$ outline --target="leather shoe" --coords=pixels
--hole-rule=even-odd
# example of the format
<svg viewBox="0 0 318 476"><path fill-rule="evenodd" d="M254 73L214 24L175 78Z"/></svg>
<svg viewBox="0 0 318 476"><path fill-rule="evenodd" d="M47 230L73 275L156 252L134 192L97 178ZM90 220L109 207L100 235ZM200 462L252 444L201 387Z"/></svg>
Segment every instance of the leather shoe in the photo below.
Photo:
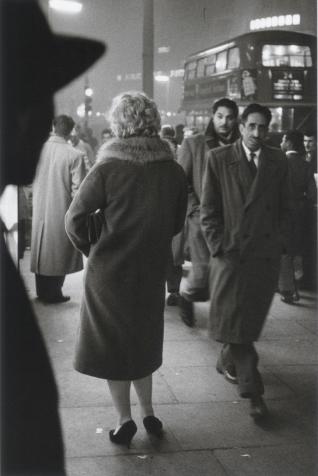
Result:
<svg viewBox="0 0 318 476"><path fill-rule="evenodd" d="M173 292L169 294L166 300L166 304L169 306L177 306L180 296L181 295L177 292Z"/></svg>
<svg viewBox="0 0 318 476"><path fill-rule="evenodd" d="M292 304L294 303L294 299L293 294L292 292L286 291L281 293L281 301L287 304Z"/></svg>
<svg viewBox="0 0 318 476"><path fill-rule="evenodd" d="M222 360L222 355L220 355L217 362L216 367L216 371L217 369L218 373L222 374L227 381L233 384L237 384L238 382L236 375L236 373L235 366L230 364L224 365L223 361Z"/></svg>
<svg viewBox="0 0 318 476"><path fill-rule="evenodd" d="M189 327L193 327L195 322L195 320L193 310L193 303L189 301L188 301L180 295L178 304L180 312L180 316L183 322Z"/></svg>
<svg viewBox="0 0 318 476"><path fill-rule="evenodd" d="M68 296L60 295L55 297L49 298L45 298L39 297L40 300L45 303L49 304L62 303L66 302L70 300L70 296Z"/></svg>
<svg viewBox="0 0 318 476"><path fill-rule="evenodd" d="M268 416L269 412L267 407L262 397L260 396L255 396L250 399L250 416L255 420L253 421L258 421L262 420Z"/></svg>

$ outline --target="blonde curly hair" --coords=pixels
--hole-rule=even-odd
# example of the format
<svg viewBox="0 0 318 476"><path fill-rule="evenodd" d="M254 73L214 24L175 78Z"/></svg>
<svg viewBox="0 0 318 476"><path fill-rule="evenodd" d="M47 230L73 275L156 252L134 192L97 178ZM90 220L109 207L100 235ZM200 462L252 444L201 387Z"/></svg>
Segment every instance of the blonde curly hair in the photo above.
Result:
<svg viewBox="0 0 318 476"><path fill-rule="evenodd" d="M145 93L136 91L128 91L118 95L113 99L111 107L108 114L108 119L110 123L110 126L115 136L123 138L136 135L139 136L157 136L161 126L160 114L154 101L148 97Z"/></svg>

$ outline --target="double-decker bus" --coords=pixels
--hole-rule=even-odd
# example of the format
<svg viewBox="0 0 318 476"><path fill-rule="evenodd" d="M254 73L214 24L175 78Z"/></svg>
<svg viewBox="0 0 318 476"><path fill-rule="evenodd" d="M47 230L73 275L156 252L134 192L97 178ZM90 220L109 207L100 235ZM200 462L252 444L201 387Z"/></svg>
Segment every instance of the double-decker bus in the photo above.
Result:
<svg viewBox="0 0 318 476"><path fill-rule="evenodd" d="M236 101L241 111L248 103L257 102L267 106L271 109L273 117L271 124L271 131L281 133L287 129L296 128L302 130L310 126L315 128L316 122L316 36L290 31L269 30L247 33L200 52L190 55L185 62L184 85L184 93L181 109L185 111L187 125L202 129L206 126L211 115L211 107L213 102L220 97L228 97Z"/></svg>

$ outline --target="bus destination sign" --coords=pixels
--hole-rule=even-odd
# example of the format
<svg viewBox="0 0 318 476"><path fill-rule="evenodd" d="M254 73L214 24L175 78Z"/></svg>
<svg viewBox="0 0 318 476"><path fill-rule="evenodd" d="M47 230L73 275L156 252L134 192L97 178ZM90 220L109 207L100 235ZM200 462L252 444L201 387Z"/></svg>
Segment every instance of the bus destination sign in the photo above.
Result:
<svg viewBox="0 0 318 476"><path fill-rule="evenodd" d="M303 100L304 86L304 79L303 72L299 71L272 71L272 83L273 99L280 100L288 100L299 101Z"/></svg>

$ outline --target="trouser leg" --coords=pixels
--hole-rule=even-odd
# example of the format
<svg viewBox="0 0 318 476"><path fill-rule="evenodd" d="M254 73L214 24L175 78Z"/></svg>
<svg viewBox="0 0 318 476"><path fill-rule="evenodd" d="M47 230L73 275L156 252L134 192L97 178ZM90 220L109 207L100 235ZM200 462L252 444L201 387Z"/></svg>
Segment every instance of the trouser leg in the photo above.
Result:
<svg viewBox="0 0 318 476"><path fill-rule="evenodd" d="M62 287L64 283L65 279L65 275L61 276L48 276L37 274L35 274L36 292L37 296L42 299L49 300L53 299L62 295Z"/></svg>
<svg viewBox="0 0 318 476"><path fill-rule="evenodd" d="M209 285L209 267L210 253L208 248L200 226L199 216L194 215L188 218L188 227L189 243L192 267L188 276L184 281L181 292L182 296L189 301L203 301L208 300L209 296L208 283Z"/></svg>
<svg viewBox="0 0 318 476"><path fill-rule="evenodd" d="M175 265L171 262L168 266L167 275L167 289L169 293L179 293L180 284L182 276L182 267L181 265L177 266Z"/></svg>
<svg viewBox="0 0 318 476"><path fill-rule="evenodd" d="M261 376L257 368L258 360L258 356L253 344L252 343L242 344L233 344L229 344L229 348L235 367L239 391L240 396L244 398L251 398L256 396L260 396L264 394L264 387Z"/></svg>

